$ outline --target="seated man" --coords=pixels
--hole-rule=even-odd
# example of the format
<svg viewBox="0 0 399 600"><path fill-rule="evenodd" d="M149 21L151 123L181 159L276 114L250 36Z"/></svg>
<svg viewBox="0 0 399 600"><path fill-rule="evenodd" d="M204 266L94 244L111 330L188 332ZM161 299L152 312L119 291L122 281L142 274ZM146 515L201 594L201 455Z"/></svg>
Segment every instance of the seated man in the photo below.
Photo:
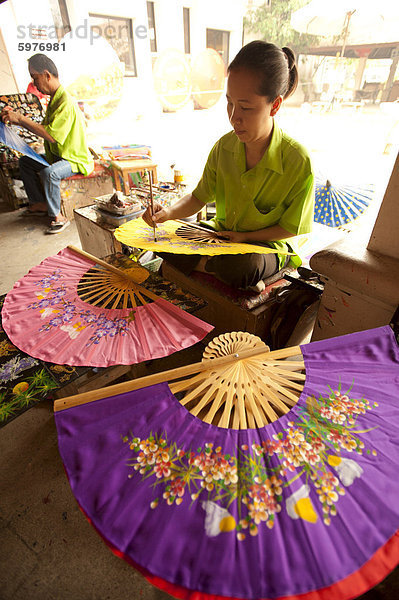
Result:
<svg viewBox="0 0 399 600"><path fill-rule="evenodd" d="M50 96L50 101L42 124L37 123L18 112L5 107L0 115L4 122L18 125L25 128L44 139L45 157L50 166L47 167L35 160L26 156L21 157L19 162L21 175L29 201L28 214L37 215L49 214L51 221L46 233L58 233L64 230L70 223L60 212L61 201L60 188L61 180L76 173L89 174L94 170L94 163L86 142L84 118L81 111L60 83L57 69L53 61L43 54L37 54L28 59L28 68L34 84L40 92Z"/></svg>
<svg viewBox="0 0 399 600"><path fill-rule="evenodd" d="M33 83L31 80L27 87L26 93L28 94L29 93L35 95L39 100L44 110L47 110L47 107L50 99L49 96L40 92L39 91Z"/></svg>

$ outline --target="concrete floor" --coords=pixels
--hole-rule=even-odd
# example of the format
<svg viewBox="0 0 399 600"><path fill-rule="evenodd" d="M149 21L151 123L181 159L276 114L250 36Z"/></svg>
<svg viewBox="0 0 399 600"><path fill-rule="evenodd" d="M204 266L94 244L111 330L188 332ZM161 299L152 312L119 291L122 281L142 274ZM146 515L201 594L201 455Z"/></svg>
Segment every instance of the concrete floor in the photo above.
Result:
<svg viewBox="0 0 399 600"><path fill-rule="evenodd" d="M70 490L58 452L57 438L52 411L52 402L45 401L27 411L0 430L0 600L123 600L166 600L172 597L154 588L128 564L114 556L82 515ZM59 235L44 235L45 219L36 217L21 218L22 210L7 212L0 200L0 256L1 272L0 293L7 293L16 281L32 267L69 244L79 245L79 238L74 224ZM399 597L399 580L397 570L381 584L363 596L363 600L391 600Z"/></svg>
<svg viewBox="0 0 399 600"><path fill-rule="evenodd" d="M0 274L0 294L7 293L18 279L24 276L30 268L38 264L45 258L58 252L67 245L72 244L80 246L78 233L74 221L69 227L59 234L49 235L44 234L48 224L48 217L22 216L25 209L20 209L11 211L0 201Z"/></svg>

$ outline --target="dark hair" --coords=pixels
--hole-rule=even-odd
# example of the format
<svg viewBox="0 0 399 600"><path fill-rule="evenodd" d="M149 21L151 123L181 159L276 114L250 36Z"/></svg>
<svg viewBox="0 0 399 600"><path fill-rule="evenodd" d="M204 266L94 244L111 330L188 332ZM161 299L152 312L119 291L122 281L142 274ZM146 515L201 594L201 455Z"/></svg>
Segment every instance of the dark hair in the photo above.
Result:
<svg viewBox="0 0 399 600"><path fill-rule="evenodd" d="M43 54L35 54L28 59L28 65L29 69L34 69L38 73L44 73L42 72L47 71L54 76L58 78L58 71L56 66L52 60Z"/></svg>
<svg viewBox="0 0 399 600"><path fill-rule="evenodd" d="M295 61L295 56L293 52L290 48L285 47L281 49L271 43L258 40L249 43L240 50L228 67L228 71L243 69L247 69L252 71L258 75L260 80L258 91L259 95L267 97L271 102L280 95L285 99L289 96L294 93L298 83L298 73Z"/></svg>

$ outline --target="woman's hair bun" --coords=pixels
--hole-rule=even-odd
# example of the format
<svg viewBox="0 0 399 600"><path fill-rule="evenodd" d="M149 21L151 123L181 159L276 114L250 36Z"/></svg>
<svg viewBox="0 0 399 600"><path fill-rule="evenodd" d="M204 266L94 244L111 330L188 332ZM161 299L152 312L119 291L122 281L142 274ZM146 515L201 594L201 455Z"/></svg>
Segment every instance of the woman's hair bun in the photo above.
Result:
<svg viewBox="0 0 399 600"><path fill-rule="evenodd" d="M289 47L280 48L273 44L262 40L255 40L245 45L238 53L228 67L229 72L240 69L246 69L257 74L258 80L257 93L268 98L272 103L280 95L285 99L295 91L298 83L298 74L294 52Z"/></svg>
<svg viewBox="0 0 399 600"><path fill-rule="evenodd" d="M290 96L294 93L297 87L298 83L298 72L296 64L295 54L291 49L287 47L283 47L282 50L286 57L288 62L289 78L287 90L283 97L285 99Z"/></svg>
<svg viewBox="0 0 399 600"><path fill-rule="evenodd" d="M283 47L282 50L286 56L287 57L289 70L290 70L296 65L296 61L295 56L293 52L290 48L286 47Z"/></svg>

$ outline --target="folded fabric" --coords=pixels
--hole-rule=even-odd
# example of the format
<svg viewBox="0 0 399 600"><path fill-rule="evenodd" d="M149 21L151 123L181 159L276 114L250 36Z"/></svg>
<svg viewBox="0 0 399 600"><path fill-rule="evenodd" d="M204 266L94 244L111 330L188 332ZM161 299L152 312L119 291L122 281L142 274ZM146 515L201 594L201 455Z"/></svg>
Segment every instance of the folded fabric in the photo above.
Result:
<svg viewBox="0 0 399 600"><path fill-rule="evenodd" d="M151 158L151 147L144 145L130 144L132 145L120 146L104 146L103 150L107 152L111 160L135 159Z"/></svg>

